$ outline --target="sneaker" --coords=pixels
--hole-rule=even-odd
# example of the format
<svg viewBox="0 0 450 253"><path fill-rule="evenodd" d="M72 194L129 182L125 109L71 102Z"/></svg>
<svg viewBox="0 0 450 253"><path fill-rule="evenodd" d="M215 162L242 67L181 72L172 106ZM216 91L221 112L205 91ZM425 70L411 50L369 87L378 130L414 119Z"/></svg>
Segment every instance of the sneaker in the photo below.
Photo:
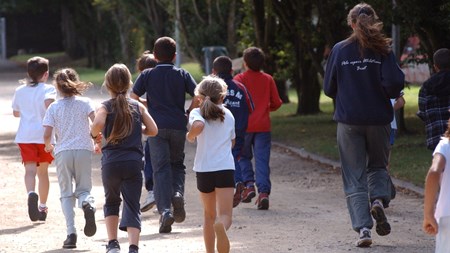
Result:
<svg viewBox="0 0 450 253"><path fill-rule="evenodd" d="M376 231L378 235L383 236L388 235L391 231L391 227L387 220L384 210L383 204L382 201L377 199L372 204L371 210L371 214L375 220L376 222Z"/></svg>
<svg viewBox="0 0 450 253"><path fill-rule="evenodd" d="M170 233L172 229L171 226L173 224L175 220L173 215L171 211L166 211L162 213L160 217L160 224L159 233Z"/></svg>
<svg viewBox="0 0 450 253"><path fill-rule="evenodd" d="M142 205L140 210L142 211L140 212L145 212L151 209L155 206L156 203L153 191L148 191L148 193L147 197L145 201Z"/></svg>
<svg viewBox="0 0 450 253"><path fill-rule="evenodd" d="M259 210L268 210L269 208L269 197L268 193L260 193L256 202L258 211Z"/></svg>
<svg viewBox="0 0 450 253"><path fill-rule="evenodd" d="M95 213L96 209L88 202L84 201L82 205L82 207L84 214L85 221L84 234L89 237L93 236L96 232Z"/></svg>
<svg viewBox="0 0 450 253"><path fill-rule="evenodd" d="M46 206L44 207L39 206L38 208L39 212L39 216L38 220L41 221L45 221L47 216L48 210L48 208Z"/></svg>
<svg viewBox="0 0 450 253"><path fill-rule="evenodd" d="M185 204L184 199L181 193L177 192L176 192L172 199L173 213L173 215L175 222L180 223L184 221L186 216L186 214L184 206Z"/></svg>
<svg viewBox="0 0 450 253"><path fill-rule="evenodd" d="M230 249L230 243L225 229L223 224L219 222L218 222L214 224L214 229L216 237L216 246L218 253L229 253Z"/></svg>
<svg viewBox="0 0 450 253"><path fill-rule="evenodd" d="M77 236L77 234L73 233L69 235L68 235L66 240L63 243L63 248L67 249L71 249L76 248Z"/></svg>
<svg viewBox="0 0 450 253"><path fill-rule="evenodd" d="M109 241L107 246L106 247L106 253L120 253L120 246L118 241L114 239Z"/></svg>
<svg viewBox="0 0 450 253"><path fill-rule="evenodd" d="M242 194L241 198L241 202L248 203L250 203L253 197L254 198L256 196L255 187L253 186L248 186L247 188L246 186Z"/></svg>
<svg viewBox="0 0 450 253"><path fill-rule="evenodd" d="M244 184L241 182L239 182L236 184L235 191L233 199L233 208L237 206L238 206L241 201L242 197L242 194L245 188Z"/></svg>
<svg viewBox="0 0 450 253"><path fill-rule="evenodd" d="M359 238L356 243L356 246L359 247L369 247L372 243L371 233L370 229L363 227L365 228L360 229Z"/></svg>
<svg viewBox="0 0 450 253"><path fill-rule="evenodd" d="M130 245L129 248L129 253L138 253L139 251L139 250L138 246L134 245Z"/></svg>
<svg viewBox="0 0 450 253"><path fill-rule="evenodd" d="M38 207L38 200L39 198L37 193L33 192L30 192L28 196L28 211L29 217L31 221L36 221L39 219L40 213Z"/></svg>

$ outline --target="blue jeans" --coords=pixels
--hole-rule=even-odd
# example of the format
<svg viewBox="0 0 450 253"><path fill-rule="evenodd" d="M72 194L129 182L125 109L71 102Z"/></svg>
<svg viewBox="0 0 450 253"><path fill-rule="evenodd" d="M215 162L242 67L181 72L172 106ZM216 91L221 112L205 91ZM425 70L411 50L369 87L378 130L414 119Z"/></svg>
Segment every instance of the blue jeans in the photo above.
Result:
<svg viewBox="0 0 450 253"><path fill-rule="evenodd" d="M163 129L159 129L157 136L151 137L148 139L151 151L150 156L153 169L153 174L154 192L157 208L160 214L165 211L171 209L171 201L174 194L178 192L184 195L185 175L185 168L184 161L185 155L184 151L186 130Z"/></svg>
<svg viewBox="0 0 450 253"><path fill-rule="evenodd" d="M153 191L153 171L151 163L149 143L149 138L145 141L144 150L144 160L145 158L144 167L144 177L145 187L147 191Z"/></svg>
<svg viewBox="0 0 450 253"><path fill-rule="evenodd" d="M235 167L234 179L235 183L241 182L245 182L243 180L241 168L239 162L241 155L242 149L244 145L245 141L245 131L240 132L236 130L235 146L232 149L232 154L234 159Z"/></svg>
<svg viewBox="0 0 450 253"><path fill-rule="evenodd" d="M271 188L270 173L269 160L270 162L271 139L271 132L258 132L256 133L246 133L244 145L242 149L241 156L239 161L240 169L241 167L242 178L244 182L256 182L256 186L259 193L266 193L270 194ZM255 159L255 170L254 172L253 167L252 160L254 155Z"/></svg>
<svg viewBox="0 0 450 253"><path fill-rule="evenodd" d="M341 163L344 192L347 200L347 205L352 223L353 229L358 232L362 227L373 228L373 221L370 212L370 203L376 199L381 199L386 208L391 200L389 178L387 168L390 144L390 125L374 126L349 125L341 123L338 123L337 128L337 140Z"/></svg>

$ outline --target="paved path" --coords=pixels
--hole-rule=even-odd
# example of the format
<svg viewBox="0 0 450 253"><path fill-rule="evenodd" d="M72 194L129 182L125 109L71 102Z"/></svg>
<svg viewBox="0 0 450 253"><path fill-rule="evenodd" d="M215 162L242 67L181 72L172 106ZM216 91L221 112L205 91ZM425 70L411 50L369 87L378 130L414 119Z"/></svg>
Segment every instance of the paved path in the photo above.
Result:
<svg viewBox="0 0 450 253"><path fill-rule="evenodd" d="M390 236L380 237L373 232L374 245L368 249L358 249L352 245L357 235L351 230L340 178L338 171L329 166L315 162L316 158L306 159L299 156L295 149L275 145L271 154L272 184L271 205L269 211L258 211L253 204L241 204L234 211L233 224L229 232L232 248L231 252L242 253L309 252L391 252L412 253L433 252L434 238L426 236L421 230L422 200L420 196L400 192L387 211L393 230ZM13 140L18 121L12 116L10 104L12 95L19 79L24 77L24 70L13 66L9 63L0 61L0 165L0 202L2 206L0 214L0 253L11 252L103 252L107 239L102 210L104 201L101 181L99 156L95 156L93 163L93 194L96 198L97 211L96 216L98 231L93 237L85 237L82 231L84 224L81 210L77 210L76 222L79 236L76 250L61 250L62 243L66 236L64 219L59 202L59 191L54 166L50 166L51 191L49 197L49 214L46 223L34 223L29 220L26 207L26 195L23 179L23 168L20 162L20 155ZM204 252L202 234L202 210L195 184L195 175L192 171L192 167L195 148L194 144L186 144L186 162L187 170L186 183L187 217L184 223L174 225L172 234L158 234L158 216L151 211L142 214L143 226L141 235L140 252L172 252L176 253L193 252ZM97 102L106 99L106 93L101 94L98 90L92 89L87 95ZM126 233L118 232L123 249L127 249Z"/></svg>

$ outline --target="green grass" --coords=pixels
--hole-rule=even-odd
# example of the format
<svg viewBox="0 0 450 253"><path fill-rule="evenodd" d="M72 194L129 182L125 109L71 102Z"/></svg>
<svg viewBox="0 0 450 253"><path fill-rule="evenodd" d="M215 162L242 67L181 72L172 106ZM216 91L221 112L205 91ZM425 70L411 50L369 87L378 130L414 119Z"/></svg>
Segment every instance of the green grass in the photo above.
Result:
<svg viewBox="0 0 450 253"><path fill-rule="evenodd" d="M185 63L180 65L180 67L188 71L193 77L198 84L202 79L205 74L201 68L200 64L194 63Z"/></svg>
<svg viewBox="0 0 450 253"><path fill-rule="evenodd" d="M333 108L331 99L322 94L320 101L320 106L322 113L315 115L299 116L295 114L297 107L297 98L294 91L290 91L289 97L292 103L284 104L278 111L271 113L272 123L272 132L273 140L298 148L302 148L310 152L338 161L339 157L336 140L336 123L332 119L332 114ZM391 174L398 178L411 182L416 185L423 186L424 179L430 165L432 152L426 149L425 140L424 123L415 115L418 109L417 102L419 86L413 86L409 88L406 88L404 97L406 101L404 109L405 121L407 132L398 135L392 151L390 163L390 170Z"/></svg>

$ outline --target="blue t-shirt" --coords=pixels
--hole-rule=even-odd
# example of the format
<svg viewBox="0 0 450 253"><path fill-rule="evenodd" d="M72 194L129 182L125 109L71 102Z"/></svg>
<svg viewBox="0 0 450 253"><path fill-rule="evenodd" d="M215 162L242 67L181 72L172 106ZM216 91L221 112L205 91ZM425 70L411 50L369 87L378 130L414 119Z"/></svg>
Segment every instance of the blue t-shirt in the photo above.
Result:
<svg viewBox="0 0 450 253"><path fill-rule="evenodd" d="M170 63L158 63L155 68L144 70L138 77L132 90L136 95L141 96L146 92L147 104L149 112L155 121L159 129L165 129L186 130L187 120L185 113L185 95L187 93L194 97L194 90L196 86L196 83L192 76L185 70L177 67Z"/></svg>

